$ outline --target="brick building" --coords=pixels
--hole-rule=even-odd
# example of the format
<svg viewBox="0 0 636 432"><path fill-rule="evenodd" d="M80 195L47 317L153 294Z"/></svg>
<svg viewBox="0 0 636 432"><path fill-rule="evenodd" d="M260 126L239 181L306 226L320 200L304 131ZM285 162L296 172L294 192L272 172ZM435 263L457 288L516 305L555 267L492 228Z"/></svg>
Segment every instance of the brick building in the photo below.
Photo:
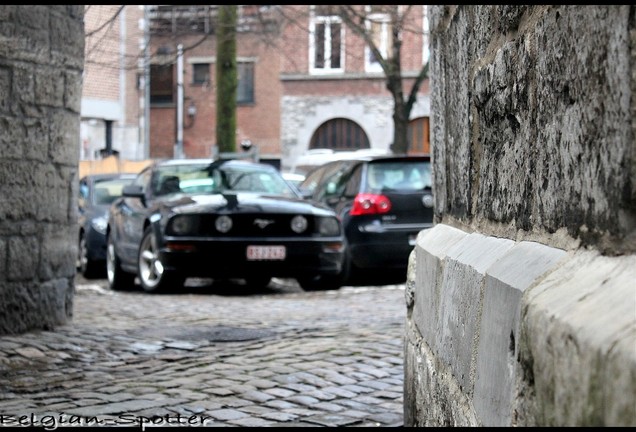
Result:
<svg viewBox="0 0 636 432"><path fill-rule="evenodd" d="M292 167L296 158L312 148L331 148L335 150L348 150L360 148L388 149L393 139L393 100L386 87L386 78L361 38L351 32L338 16L329 15L318 6L283 6L286 17L295 16L294 23L277 21L275 7L240 6L237 40L237 62L239 77L237 93L237 150L242 142L251 141L261 158L285 169ZM112 146L122 154L131 157L169 158L174 156L203 157L214 155L216 150L216 98L215 75L216 42L214 29L217 5L146 5L141 13L138 6L124 6L127 15L144 13L149 47L146 61L140 61L142 68L132 73L143 84L144 70L149 71L148 95L143 93L144 85L136 89L137 100L125 99L127 103L137 104L137 139L129 138ZM410 90L409 81L415 78L428 59L428 50L426 6L409 6L408 27L413 30L403 32L401 63L405 92ZM428 153L429 85L426 79L421 87L410 117L411 151ZM389 50L391 24L388 15L374 15L372 34L381 50ZM146 100L150 127L145 141L143 134L143 107ZM144 34L139 31L136 35L136 47L143 46ZM279 30L274 33L264 32L263 28Z"/></svg>
<svg viewBox="0 0 636 432"><path fill-rule="evenodd" d="M146 157L145 147L144 95L142 83L143 59L143 7L136 5L86 5L84 18L85 36L85 61L81 105L80 148L80 159L85 160L99 159L105 153L116 151L125 159L142 159Z"/></svg>

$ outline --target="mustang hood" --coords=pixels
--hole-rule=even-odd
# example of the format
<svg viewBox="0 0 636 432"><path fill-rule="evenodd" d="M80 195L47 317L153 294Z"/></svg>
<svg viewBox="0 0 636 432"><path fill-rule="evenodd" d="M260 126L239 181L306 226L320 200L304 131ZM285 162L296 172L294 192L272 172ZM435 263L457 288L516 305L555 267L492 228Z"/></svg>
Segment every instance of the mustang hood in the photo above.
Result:
<svg viewBox="0 0 636 432"><path fill-rule="evenodd" d="M323 205L300 198L296 198L248 193L238 193L234 194L213 194L182 196L165 203L176 213L222 213L226 212L239 213L279 213L325 215L331 215L330 209Z"/></svg>

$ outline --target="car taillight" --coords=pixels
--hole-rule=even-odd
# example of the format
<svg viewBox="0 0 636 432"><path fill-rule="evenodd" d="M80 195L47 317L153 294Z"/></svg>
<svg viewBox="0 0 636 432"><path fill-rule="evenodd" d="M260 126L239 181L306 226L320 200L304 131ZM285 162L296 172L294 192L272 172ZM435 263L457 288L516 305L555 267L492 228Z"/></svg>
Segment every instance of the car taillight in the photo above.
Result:
<svg viewBox="0 0 636 432"><path fill-rule="evenodd" d="M360 193L355 198L349 215L353 216L371 214L380 214L389 212L391 209L391 201L386 196L378 194Z"/></svg>

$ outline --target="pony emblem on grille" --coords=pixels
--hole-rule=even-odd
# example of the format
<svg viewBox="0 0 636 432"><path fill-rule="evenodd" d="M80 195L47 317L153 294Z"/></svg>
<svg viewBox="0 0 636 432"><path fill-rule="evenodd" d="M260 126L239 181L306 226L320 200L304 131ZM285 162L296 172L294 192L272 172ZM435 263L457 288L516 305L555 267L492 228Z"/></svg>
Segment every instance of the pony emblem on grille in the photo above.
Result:
<svg viewBox="0 0 636 432"><path fill-rule="evenodd" d="M262 219L258 218L254 220L254 225L255 225L262 229L266 228L269 225L275 222L273 221L275 220Z"/></svg>

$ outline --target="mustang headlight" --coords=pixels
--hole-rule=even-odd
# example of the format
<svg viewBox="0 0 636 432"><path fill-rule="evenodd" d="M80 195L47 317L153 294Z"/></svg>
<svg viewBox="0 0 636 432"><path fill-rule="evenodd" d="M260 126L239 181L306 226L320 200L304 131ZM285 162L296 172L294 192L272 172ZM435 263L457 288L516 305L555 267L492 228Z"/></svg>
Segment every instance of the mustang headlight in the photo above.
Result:
<svg viewBox="0 0 636 432"><path fill-rule="evenodd" d="M196 233L198 226L198 219L196 216L188 215L179 215L172 218L170 227L170 231L175 235L190 235Z"/></svg>
<svg viewBox="0 0 636 432"><path fill-rule="evenodd" d="M308 223L307 219L303 216L301 215L297 215L292 218L291 223L290 225L292 230L297 233L301 233L305 231L307 229Z"/></svg>
<svg viewBox="0 0 636 432"><path fill-rule="evenodd" d="M317 219L317 225L319 234L323 236L335 236L340 234L340 225L337 219L332 217L322 217Z"/></svg>
<svg viewBox="0 0 636 432"><path fill-rule="evenodd" d="M215 221L215 226L216 230L222 233L226 233L230 231L233 225L232 219L228 216L227 215L223 215L218 217Z"/></svg>
<svg viewBox="0 0 636 432"><path fill-rule="evenodd" d="M100 216L91 220L91 224L92 226L95 230L96 231L101 234L105 234L106 233L107 225L107 219L104 217Z"/></svg>

